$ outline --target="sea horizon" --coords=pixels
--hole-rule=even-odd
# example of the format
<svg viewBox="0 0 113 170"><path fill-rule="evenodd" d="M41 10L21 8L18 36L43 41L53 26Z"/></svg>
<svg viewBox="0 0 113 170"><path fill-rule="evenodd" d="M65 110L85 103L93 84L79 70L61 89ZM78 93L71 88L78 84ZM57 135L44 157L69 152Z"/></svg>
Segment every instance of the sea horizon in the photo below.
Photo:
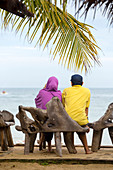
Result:
<svg viewBox="0 0 113 170"><path fill-rule="evenodd" d="M43 88L41 87L0 87L0 89L6 89L4 88L8 89L12 88L10 89L14 88L15 90L15 88L19 89L24 88L30 88L28 89L35 88ZM113 89L113 87L90 87L82 86L90 89ZM62 89L65 88L67 88L65 87L58 87ZM68 87L70 86L66 86Z"/></svg>

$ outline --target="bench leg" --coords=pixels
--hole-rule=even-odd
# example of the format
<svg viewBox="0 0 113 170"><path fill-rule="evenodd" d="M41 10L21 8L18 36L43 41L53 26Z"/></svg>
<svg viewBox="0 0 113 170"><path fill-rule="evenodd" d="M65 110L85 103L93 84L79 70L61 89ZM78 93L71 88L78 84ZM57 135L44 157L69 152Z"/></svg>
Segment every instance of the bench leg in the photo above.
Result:
<svg viewBox="0 0 113 170"><path fill-rule="evenodd" d="M27 155L29 154L30 150L30 134L26 133L25 133L25 141L24 154Z"/></svg>
<svg viewBox="0 0 113 170"><path fill-rule="evenodd" d="M0 132L1 136L0 134L1 138L1 150L3 151L7 151L8 149L7 141L5 132L5 128L0 128Z"/></svg>
<svg viewBox="0 0 113 170"><path fill-rule="evenodd" d="M7 126L5 130L8 143L9 148L10 147L14 147L13 139L12 136L10 128L10 126Z"/></svg>
<svg viewBox="0 0 113 170"><path fill-rule="evenodd" d="M92 145L91 149L93 152L97 152L100 148L102 138L103 130L103 129L99 131L97 131L93 130L93 134Z"/></svg>
<svg viewBox="0 0 113 170"><path fill-rule="evenodd" d="M58 156L62 157L62 153L61 142L61 133L60 132L56 132L54 133L55 137L55 142L56 148L56 152L58 155Z"/></svg>
<svg viewBox="0 0 113 170"><path fill-rule="evenodd" d="M73 139L74 141L73 137L74 133L72 132L65 132L63 133L64 137L64 141L68 150L68 152L72 154L76 154L77 152L74 145L74 143Z"/></svg>
<svg viewBox="0 0 113 170"><path fill-rule="evenodd" d="M36 134L30 134L30 152L33 153L34 149L34 144L37 136L37 132Z"/></svg>
<svg viewBox="0 0 113 170"><path fill-rule="evenodd" d="M113 127L109 127L108 129L109 133L112 143L113 145Z"/></svg>

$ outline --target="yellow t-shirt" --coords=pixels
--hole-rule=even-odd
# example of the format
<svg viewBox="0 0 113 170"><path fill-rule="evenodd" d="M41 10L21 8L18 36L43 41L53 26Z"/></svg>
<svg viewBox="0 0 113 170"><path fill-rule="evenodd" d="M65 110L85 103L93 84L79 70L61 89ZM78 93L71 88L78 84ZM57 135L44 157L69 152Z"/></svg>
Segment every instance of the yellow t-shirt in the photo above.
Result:
<svg viewBox="0 0 113 170"><path fill-rule="evenodd" d="M87 115L86 117L85 109L89 107L90 101L90 90L87 88L83 87L80 85L74 85L74 86L64 89L62 95L62 102L64 106L66 111L72 119L76 121L79 125L86 125L88 122Z"/></svg>

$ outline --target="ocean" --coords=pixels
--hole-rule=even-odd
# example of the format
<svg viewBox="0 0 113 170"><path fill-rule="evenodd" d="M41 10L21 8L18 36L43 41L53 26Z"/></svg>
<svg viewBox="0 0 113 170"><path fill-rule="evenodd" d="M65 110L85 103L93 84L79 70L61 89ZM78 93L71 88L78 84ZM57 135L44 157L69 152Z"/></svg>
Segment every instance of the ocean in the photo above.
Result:
<svg viewBox="0 0 113 170"><path fill-rule="evenodd" d="M12 135L13 135L14 144L19 143L24 143L24 135L23 133L18 131L15 129L15 125L21 125L15 115L18 113L18 106L21 105L26 106L30 106L35 107L35 104L34 99L38 93L40 89L38 88L4 88L6 89L0 88L0 110L6 110L10 112L14 115L15 120L15 124L14 126L11 126ZM113 102L113 88L92 88L90 89L91 93L91 101L89 109L89 122L93 122L98 120L104 114L107 109L108 105ZM112 145L112 143L109 136L108 131L109 130L105 129L103 135L102 141L102 145ZM88 145L91 145L92 141L92 138L93 132L91 128L90 131L87 135ZM81 142L75 132L75 144L80 145L81 145ZM63 135L62 138L62 143L64 143L63 139ZM31 119L31 115L29 114L28 115ZM52 140L53 145L54 144L54 140ZM2 93L4 91L7 93ZM64 89L60 89L61 91ZM39 138L38 136L37 138Z"/></svg>

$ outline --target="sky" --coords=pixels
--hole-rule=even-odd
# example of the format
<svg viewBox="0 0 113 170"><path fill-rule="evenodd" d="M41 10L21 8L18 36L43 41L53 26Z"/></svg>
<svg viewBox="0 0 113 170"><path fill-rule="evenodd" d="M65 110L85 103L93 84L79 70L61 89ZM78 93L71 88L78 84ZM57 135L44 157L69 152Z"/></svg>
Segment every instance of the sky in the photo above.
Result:
<svg viewBox="0 0 113 170"><path fill-rule="evenodd" d="M43 87L47 80L51 76L56 76L59 81L59 88L64 88L70 86L70 79L71 75L75 74L75 72L67 70L67 69L60 65L58 65L58 59L54 60L55 61L51 60L48 49L42 50L40 47L34 48L35 44L29 44L24 38L24 36L20 37L20 34L15 34L15 31L11 31L10 29L4 30L0 30L0 88L7 88L5 87L14 88L20 88L25 87L30 88L37 87ZM92 32L97 42L97 45L103 50L99 52L99 57L101 62L101 66L95 65L91 70L91 71L86 74L82 73L82 75L84 78L84 86L90 88L113 88L113 80L112 76L113 72L113 26L110 27L106 18L99 12L97 12L94 21L92 12L90 12L86 20L85 19L85 23L92 25L95 29L91 29L91 33ZM70 4L70 6L68 11L74 14ZM84 17L78 19L81 21L84 21ZM80 71L77 73L81 74Z"/></svg>

